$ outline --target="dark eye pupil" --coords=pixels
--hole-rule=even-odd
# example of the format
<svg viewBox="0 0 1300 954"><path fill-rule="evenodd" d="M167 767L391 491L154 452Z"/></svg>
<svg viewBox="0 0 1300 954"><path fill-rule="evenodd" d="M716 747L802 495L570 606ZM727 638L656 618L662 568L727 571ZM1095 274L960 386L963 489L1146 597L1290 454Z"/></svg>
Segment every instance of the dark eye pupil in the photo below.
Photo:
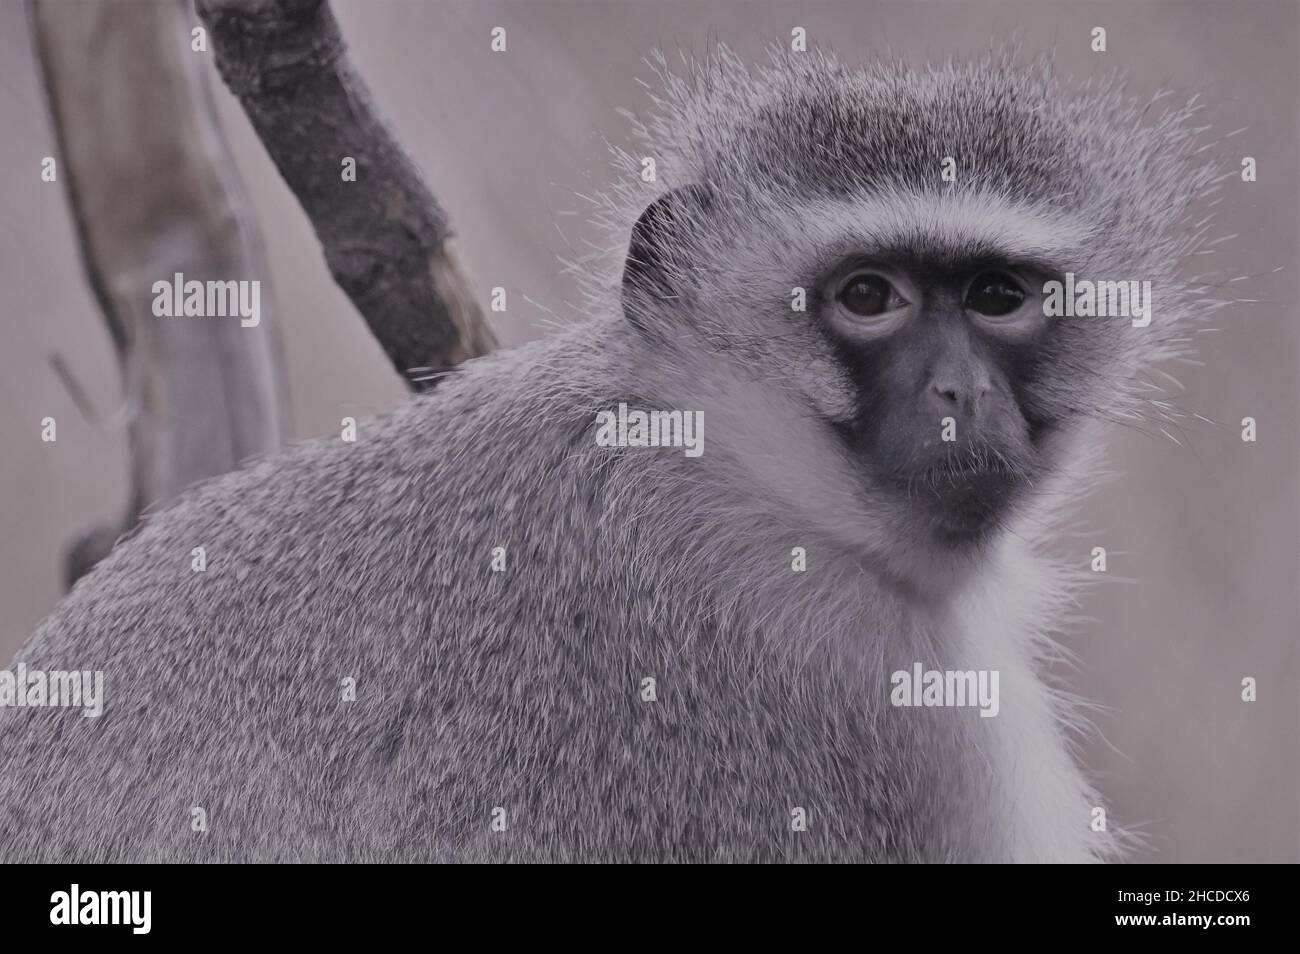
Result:
<svg viewBox="0 0 1300 954"><path fill-rule="evenodd" d="M971 285L967 294L965 305L969 309L984 315L999 316L1008 314L1018 309L1025 299L1025 295L1015 280L1001 273L987 273L977 277Z"/></svg>
<svg viewBox="0 0 1300 954"><path fill-rule="evenodd" d="M855 314L863 316L872 316L881 314L889 309L891 286L884 278L872 275L862 275L854 278L847 283L842 290L839 297L844 307Z"/></svg>

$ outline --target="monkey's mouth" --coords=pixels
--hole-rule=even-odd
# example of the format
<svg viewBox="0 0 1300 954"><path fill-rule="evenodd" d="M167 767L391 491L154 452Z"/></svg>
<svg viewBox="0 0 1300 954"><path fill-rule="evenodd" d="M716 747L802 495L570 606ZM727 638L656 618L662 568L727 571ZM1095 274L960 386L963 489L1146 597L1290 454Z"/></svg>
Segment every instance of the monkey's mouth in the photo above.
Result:
<svg viewBox="0 0 1300 954"><path fill-rule="evenodd" d="M1008 512L1025 482L1024 471L1002 462L951 462L945 461L923 469L907 481L906 493L911 506L926 518L936 538L942 543L954 545L978 541L1003 525Z"/></svg>

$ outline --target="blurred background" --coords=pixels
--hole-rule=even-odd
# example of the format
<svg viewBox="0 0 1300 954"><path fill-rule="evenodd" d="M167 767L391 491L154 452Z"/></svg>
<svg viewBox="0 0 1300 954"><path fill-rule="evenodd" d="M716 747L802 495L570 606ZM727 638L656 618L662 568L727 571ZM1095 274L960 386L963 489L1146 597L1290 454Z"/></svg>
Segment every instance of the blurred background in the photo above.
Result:
<svg viewBox="0 0 1300 954"><path fill-rule="evenodd" d="M1083 78L1117 67L1129 71L1132 92L1148 96L1165 87L1204 98L1204 121L1220 133L1246 128L1217 150L1230 172L1246 154L1258 160L1258 182L1228 179L1218 211L1218 234L1238 236L1215 247L1211 267L1233 278L1232 294L1259 301L1229 307L1203 341L1200 367L1169 368L1186 387L1178 404L1209 419L1178 434L1183 446L1120 428L1113 434L1111 461L1120 476L1089 501L1083 512L1092 535L1078 543L1081 566L1095 544L1109 550L1109 573L1081 607L1095 621L1072 634L1068 644L1080 659L1070 687L1095 703L1098 734L1080 752L1118 822L1138 827L1149 843L1135 861L1252 862L1300 860L1297 736L1300 720L1296 649L1300 625L1300 340L1297 312L1298 5L1293 2L942 3L688 2L333 0L353 59L387 119L447 210L482 303L493 285L509 289L510 311L487 315L503 347L542 335L551 312L566 317L579 292L560 262L599 238L582 197L611 181L606 144L629 142L620 109L645 110L651 72L642 59L654 49L700 51L721 40L751 58L801 25L811 47L829 47L850 63L893 53L917 64L978 52L1016 33L1027 55L1051 49L1058 73ZM128 493L129 452L116 410L124 394L112 342L85 277L65 187L40 181L41 157L58 155L23 2L0 0L0 329L0 666L9 659L63 593L63 562L71 541L123 511ZM291 440L336 431L340 417L380 412L405 399L406 389L326 267L310 225L209 62L205 64L220 123L264 241L272 304L263 304L283 347ZM100 418L88 421L50 362L55 355ZM48 415L59 420L58 442L41 443L38 422ZM507 28L507 53L490 53L490 31ZM1107 53L1089 50L1092 27L1107 28ZM1243 443L1239 421L1258 420L1258 442ZM1241 702L1241 679L1258 681L1258 702Z"/></svg>

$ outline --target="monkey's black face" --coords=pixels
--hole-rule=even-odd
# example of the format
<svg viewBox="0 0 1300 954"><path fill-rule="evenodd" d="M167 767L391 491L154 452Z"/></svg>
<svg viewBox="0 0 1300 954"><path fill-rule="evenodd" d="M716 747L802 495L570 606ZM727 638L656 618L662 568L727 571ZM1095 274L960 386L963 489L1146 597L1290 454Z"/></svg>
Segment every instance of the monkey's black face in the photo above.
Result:
<svg viewBox="0 0 1300 954"><path fill-rule="evenodd" d="M1043 467L1042 442L1054 425L1050 412L1034 405L1028 386L1049 331L1041 304L1042 274L996 260L939 266L912 261L849 260L837 268L821 285L820 310L823 326L852 379L858 396L856 415L837 424L842 436L869 475L873 485L897 497L941 544L958 546L978 541L1003 522L1020 497L1032 488Z"/></svg>

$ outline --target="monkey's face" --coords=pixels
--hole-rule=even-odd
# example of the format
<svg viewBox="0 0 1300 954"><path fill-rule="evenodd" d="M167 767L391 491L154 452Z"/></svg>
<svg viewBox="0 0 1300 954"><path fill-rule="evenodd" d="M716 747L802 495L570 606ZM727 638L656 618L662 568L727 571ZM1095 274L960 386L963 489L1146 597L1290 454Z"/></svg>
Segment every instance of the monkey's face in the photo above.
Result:
<svg viewBox="0 0 1300 954"><path fill-rule="evenodd" d="M936 262L910 257L881 260L850 257L833 268L818 284L818 321L852 386L855 407L851 416L833 423L875 490L891 497L943 545L960 545L978 540L1003 523L1019 498L1033 488L1049 462L1044 445L1060 421L1060 412L1033 387L1047 355L1050 331L1042 306L1043 274L1034 268L994 259Z"/></svg>
<svg viewBox="0 0 1300 954"><path fill-rule="evenodd" d="M907 195L805 203L794 216L788 206L729 208L713 191L699 187L670 194L647 209L636 225L624 275L625 308L633 323L661 336L663 347L698 349L716 363L740 367L784 396L796 391L840 442L872 511L898 525L915 527L918 537L947 548L975 545L1002 526L1059 463L1064 436L1073 420L1098 415L1138 353L1120 321L1046 317L1043 288L1066 272L1089 273L1097 267L1091 231L1064 215L1025 209L990 195ZM814 466L802 460L786 462L792 469Z"/></svg>

